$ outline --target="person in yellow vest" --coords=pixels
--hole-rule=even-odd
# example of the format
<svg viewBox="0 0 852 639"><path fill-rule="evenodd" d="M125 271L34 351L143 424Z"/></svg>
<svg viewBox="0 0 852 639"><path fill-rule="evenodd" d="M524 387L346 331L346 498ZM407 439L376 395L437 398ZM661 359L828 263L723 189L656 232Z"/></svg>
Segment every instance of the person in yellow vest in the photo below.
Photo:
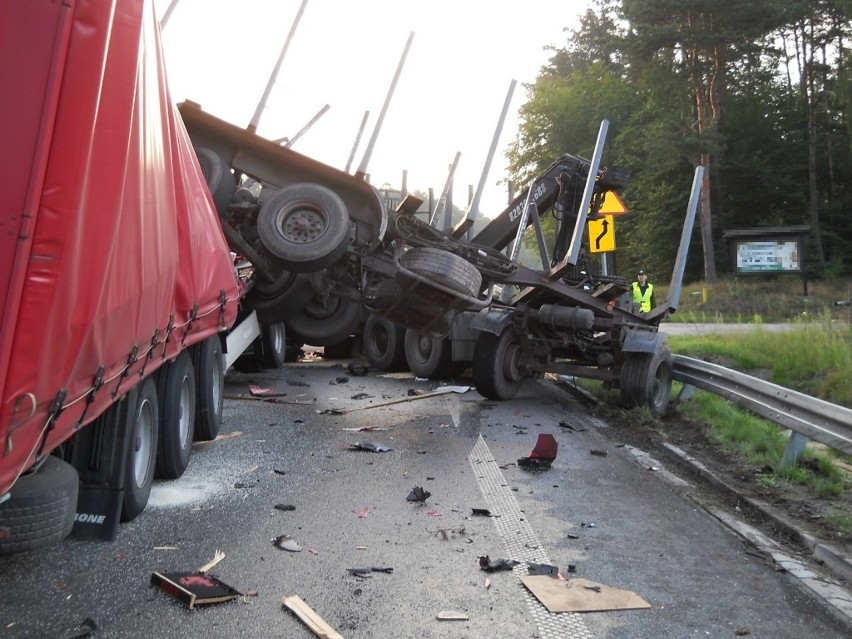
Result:
<svg viewBox="0 0 852 639"><path fill-rule="evenodd" d="M640 312L646 313L656 306L654 295L654 285L648 282L648 270L642 267L637 274L637 281L632 282L632 290L633 300L639 307Z"/></svg>

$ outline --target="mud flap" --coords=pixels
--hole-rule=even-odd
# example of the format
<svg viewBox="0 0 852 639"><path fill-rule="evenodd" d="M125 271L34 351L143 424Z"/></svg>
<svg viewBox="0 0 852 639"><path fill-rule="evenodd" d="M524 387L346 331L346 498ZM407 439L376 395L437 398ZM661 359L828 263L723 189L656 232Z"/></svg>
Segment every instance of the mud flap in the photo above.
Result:
<svg viewBox="0 0 852 639"><path fill-rule="evenodd" d="M110 541L116 538L121 520L126 466L128 462L129 438L132 432L127 426L130 419L128 412L136 402L137 389L132 389L125 398L115 403L97 420L79 431L67 446L65 458L78 472L80 484L75 521L71 533L72 537Z"/></svg>

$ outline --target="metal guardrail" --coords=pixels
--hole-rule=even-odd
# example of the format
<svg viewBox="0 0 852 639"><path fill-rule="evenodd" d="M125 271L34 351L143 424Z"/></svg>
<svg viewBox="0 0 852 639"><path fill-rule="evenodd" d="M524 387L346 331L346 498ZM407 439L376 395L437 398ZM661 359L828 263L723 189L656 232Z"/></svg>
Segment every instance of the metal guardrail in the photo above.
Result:
<svg viewBox="0 0 852 639"><path fill-rule="evenodd" d="M673 354L674 379L688 386L692 386L721 396L752 412L815 441L847 454L852 454L852 410L783 387L730 369L700 360Z"/></svg>

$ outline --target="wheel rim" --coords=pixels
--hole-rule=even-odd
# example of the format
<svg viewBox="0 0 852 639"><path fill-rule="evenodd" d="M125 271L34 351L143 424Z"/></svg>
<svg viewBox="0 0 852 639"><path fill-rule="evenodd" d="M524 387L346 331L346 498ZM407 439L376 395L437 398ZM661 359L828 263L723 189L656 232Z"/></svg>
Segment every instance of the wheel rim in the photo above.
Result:
<svg viewBox="0 0 852 639"><path fill-rule="evenodd" d="M505 356L503 362L503 374L505 379L512 382L518 381L522 379L518 365L520 353L520 348L518 344L511 344L506 347Z"/></svg>
<svg viewBox="0 0 852 639"><path fill-rule="evenodd" d="M213 402L214 410L219 413L222 402L222 387L223 381L221 357L219 351L215 351L212 369L213 378L211 386L211 395Z"/></svg>
<svg viewBox="0 0 852 639"><path fill-rule="evenodd" d="M137 414L137 435L133 463L133 475L136 486L141 487L146 483L150 470L150 462L152 458L154 449L154 430L156 423L153 407L150 401L144 399L139 407Z"/></svg>
<svg viewBox="0 0 852 639"><path fill-rule="evenodd" d="M322 236L326 229L326 221L324 216L318 211L314 209L300 207L286 214L283 219L281 225L281 230L282 234L289 242L306 244L312 242Z"/></svg>
<svg viewBox="0 0 852 639"><path fill-rule="evenodd" d="M179 440L182 449L189 446L191 437L190 428L192 415L194 408L191 401L192 393L191 381L188 376L184 376L182 381L180 395L180 413L178 425Z"/></svg>

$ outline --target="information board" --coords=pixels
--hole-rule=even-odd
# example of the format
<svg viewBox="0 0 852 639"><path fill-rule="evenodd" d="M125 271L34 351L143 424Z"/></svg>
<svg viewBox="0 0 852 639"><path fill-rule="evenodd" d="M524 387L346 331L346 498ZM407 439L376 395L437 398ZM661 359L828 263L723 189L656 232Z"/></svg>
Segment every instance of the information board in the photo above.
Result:
<svg viewBox="0 0 852 639"><path fill-rule="evenodd" d="M802 272L801 248L799 239L786 239L782 240L735 240L735 264L737 273L741 274L756 273L797 273Z"/></svg>

